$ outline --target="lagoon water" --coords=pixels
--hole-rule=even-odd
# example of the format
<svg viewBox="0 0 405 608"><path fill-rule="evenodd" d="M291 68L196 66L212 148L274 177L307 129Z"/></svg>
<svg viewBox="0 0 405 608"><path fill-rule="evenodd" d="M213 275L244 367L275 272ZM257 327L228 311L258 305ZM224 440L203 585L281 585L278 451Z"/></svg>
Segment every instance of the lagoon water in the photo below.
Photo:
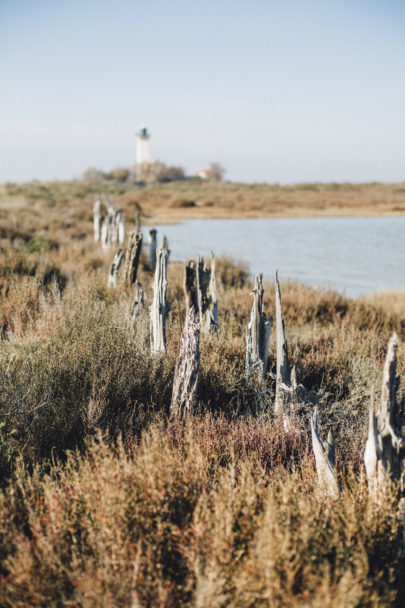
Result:
<svg viewBox="0 0 405 608"><path fill-rule="evenodd" d="M169 241L172 260L182 260L202 254L207 256L211 250L217 255L228 254L234 258L247 262L252 275L261 271L266 279L272 279L277 268L281 281L288 278L297 279L314 287L326 286L353 297L383 289L405 289L405 217L385 218L317 218L189 220L177 225L157 226L160 243L164 233Z"/></svg>

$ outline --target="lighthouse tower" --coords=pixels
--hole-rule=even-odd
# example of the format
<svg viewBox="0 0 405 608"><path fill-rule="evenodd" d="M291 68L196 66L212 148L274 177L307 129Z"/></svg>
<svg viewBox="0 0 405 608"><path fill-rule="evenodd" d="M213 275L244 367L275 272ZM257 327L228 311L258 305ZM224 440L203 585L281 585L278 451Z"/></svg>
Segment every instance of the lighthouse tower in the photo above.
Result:
<svg viewBox="0 0 405 608"><path fill-rule="evenodd" d="M146 167L144 167L150 163L149 144L150 134L145 126L141 125L139 130L136 134L136 171L137 179L142 179L142 175Z"/></svg>

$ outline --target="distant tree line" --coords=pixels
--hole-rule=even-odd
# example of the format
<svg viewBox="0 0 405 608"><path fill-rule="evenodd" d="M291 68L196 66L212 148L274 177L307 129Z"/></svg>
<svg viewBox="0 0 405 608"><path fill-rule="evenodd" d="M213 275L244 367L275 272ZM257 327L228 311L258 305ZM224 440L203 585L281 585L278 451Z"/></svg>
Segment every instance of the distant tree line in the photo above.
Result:
<svg viewBox="0 0 405 608"><path fill-rule="evenodd" d="M205 181L221 181L225 172L224 168L218 163L211 163L208 169L200 172L204 177L198 174L194 176L187 176L183 167L175 165L167 165L160 161L155 161L150 163L144 163L141 165L137 165L132 169L120 167L108 172L92 167L87 169L81 176L84 181L110 181L141 183L161 183L179 180L190 179L202 179Z"/></svg>

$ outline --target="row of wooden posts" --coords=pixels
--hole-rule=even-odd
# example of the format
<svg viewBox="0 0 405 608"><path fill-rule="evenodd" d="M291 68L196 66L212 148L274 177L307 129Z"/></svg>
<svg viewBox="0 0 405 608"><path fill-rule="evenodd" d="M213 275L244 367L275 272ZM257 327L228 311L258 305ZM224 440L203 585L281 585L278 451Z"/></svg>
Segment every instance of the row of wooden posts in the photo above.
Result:
<svg viewBox="0 0 405 608"><path fill-rule="evenodd" d="M199 368L199 351L200 333L217 332L219 325L214 254L209 265L202 257L186 262L184 273L184 288L187 314L180 342L180 351L176 362L170 410L172 416L182 417L192 412L196 405ZM402 406L398 398L399 378L396 373L398 339L395 333L389 342L384 369L380 402L376 407L373 396L370 401L368 435L364 456L364 461L370 492L376 498L383 494L389 480L402 482L405 456L405 441L401 434L402 422ZM306 399L306 390L297 380L295 368L290 366L283 318L280 286L277 273L275 279L276 371L275 378L276 382L274 414L282 419L286 429L294 428L294 408ZM252 292L253 304L246 334L246 355L245 370L246 376L254 375L260 383L267 375L269 345L272 326L263 309L263 285L262 274L257 274ZM167 288L167 268L169 253L167 238L161 248L156 249L156 229L150 231L149 269L154 270L153 299L150 309L150 344L152 353L166 352L166 319L169 308L166 296ZM319 484L323 492L334 499L338 498L341 492L336 469L334 441L331 430L325 442L321 439L318 427L318 413L316 407L311 416L311 433ZM135 294L130 313L131 322L135 328L139 312L144 309L144 293L137 276L143 237L138 216L136 229L129 234L122 276L124 284L130 288L134 286ZM116 289L119 268L124 257L124 251L119 249L111 266L108 285Z"/></svg>

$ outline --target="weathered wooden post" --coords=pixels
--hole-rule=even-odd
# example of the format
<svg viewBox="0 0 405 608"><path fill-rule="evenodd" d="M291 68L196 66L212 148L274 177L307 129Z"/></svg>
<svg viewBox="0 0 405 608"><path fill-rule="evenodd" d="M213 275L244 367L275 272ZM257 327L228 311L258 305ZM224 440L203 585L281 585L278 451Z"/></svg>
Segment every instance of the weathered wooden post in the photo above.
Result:
<svg viewBox="0 0 405 608"><path fill-rule="evenodd" d="M335 462L334 439L331 431L329 431L327 441L323 442L320 437L318 429L318 413L316 407L311 415L311 427L312 443L315 456L316 468L320 487L322 491L333 499L337 499L340 493L338 480L336 470Z"/></svg>
<svg viewBox="0 0 405 608"><path fill-rule="evenodd" d="M102 249L105 251L109 250L110 244L109 218L107 215L102 222L101 231L101 241Z"/></svg>
<svg viewBox="0 0 405 608"><path fill-rule="evenodd" d="M283 413L284 417L289 415L284 410L284 405L287 399L287 395L291 396L291 372L288 359L287 344L285 337L285 330L282 315L280 286L279 284L277 271L276 270L275 285L276 315L276 387L275 404L274 408L276 414Z"/></svg>
<svg viewBox="0 0 405 608"><path fill-rule="evenodd" d="M125 235L126 231L124 214L121 210L117 210L115 216L115 221L117 228L118 238L118 242L122 245L125 241Z"/></svg>
<svg viewBox="0 0 405 608"><path fill-rule="evenodd" d="M150 308L150 324L151 346L151 351L155 353L158 352L165 352L166 344L166 337L165 330L166 318L168 310L168 304L166 299L167 283L167 251L160 248L157 255L157 259L155 271L155 275L153 288L154 292L153 302Z"/></svg>
<svg viewBox="0 0 405 608"><path fill-rule="evenodd" d="M260 378L264 378L267 371L269 344L271 332L271 322L266 320L266 316L263 312L263 289L262 274L257 274L255 278L255 285L252 291L253 301L251 315L246 334L246 362L245 369L246 376L253 372Z"/></svg>
<svg viewBox="0 0 405 608"><path fill-rule="evenodd" d="M135 294L133 302L131 306L130 314L130 318L133 329L137 328L136 327L138 317L144 309L144 295L141 283L137 280L135 283Z"/></svg>
<svg viewBox="0 0 405 608"><path fill-rule="evenodd" d="M170 410L171 416L183 417L187 414L192 412L196 402L199 365L199 348L200 326L199 318L192 306L187 312L185 324L182 334L180 344L180 352L176 362Z"/></svg>
<svg viewBox="0 0 405 608"><path fill-rule="evenodd" d="M98 197L94 202L93 209L93 214L94 220L93 218L94 232L94 242L100 242L101 238L102 213L102 207L101 202Z"/></svg>
<svg viewBox="0 0 405 608"><path fill-rule="evenodd" d="M116 254L110 268L108 280L108 288L117 288L117 282L119 269L122 261L123 255L123 249L119 249Z"/></svg>
<svg viewBox="0 0 405 608"><path fill-rule="evenodd" d="M189 310L190 307L194 307L194 310L199 312L199 308L197 292L196 269L197 265L195 260L192 259L187 262L185 266L184 282L183 285L185 295L186 305L186 310Z"/></svg>
<svg viewBox="0 0 405 608"><path fill-rule="evenodd" d="M163 239L162 248L168 252L168 259L170 258L170 254L171 252L169 246L169 242L166 236L164 234Z"/></svg>
<svg viewBox="0 0 405 608"><path fill-rule="evenodd" d="M384 491L388 480L401 482L401 491L403 492L404 478L405 441L401 433L403 410L402 404L398 403L397 396L399 384L399 378L396 373L398 339L395 332L389 342L384 368L381 396L376 412L374 405L374 397L370 400L368 436L364 456L365 467L371 494L376 498Z"/></svg>
<svg viewBox="0 0 405 608"><path fill-rule="evenodd" d="M149 248L148 265L152 273L155 269L157 260L157 230L153 228L149 230Z"/></svg>
<svg viewBox="0 0 405 608"><path fill-rule="evenodd" d="M128 288L136 282L138 268L143 236L141 232L131 231L128 238L128 245L126 253L123 277L124 275L124 283Z"/></svg>
<svg viewBox="0 0 405 608"><path fill-rule="evenodd" d="M199 257L196 267L196 283L198 307L200 319L201 330L205 335L211 331L217 331L219 326L217 300L215 270L215 258L213 253L211 253L211 266L209 269L203 257Z"/></svg>

